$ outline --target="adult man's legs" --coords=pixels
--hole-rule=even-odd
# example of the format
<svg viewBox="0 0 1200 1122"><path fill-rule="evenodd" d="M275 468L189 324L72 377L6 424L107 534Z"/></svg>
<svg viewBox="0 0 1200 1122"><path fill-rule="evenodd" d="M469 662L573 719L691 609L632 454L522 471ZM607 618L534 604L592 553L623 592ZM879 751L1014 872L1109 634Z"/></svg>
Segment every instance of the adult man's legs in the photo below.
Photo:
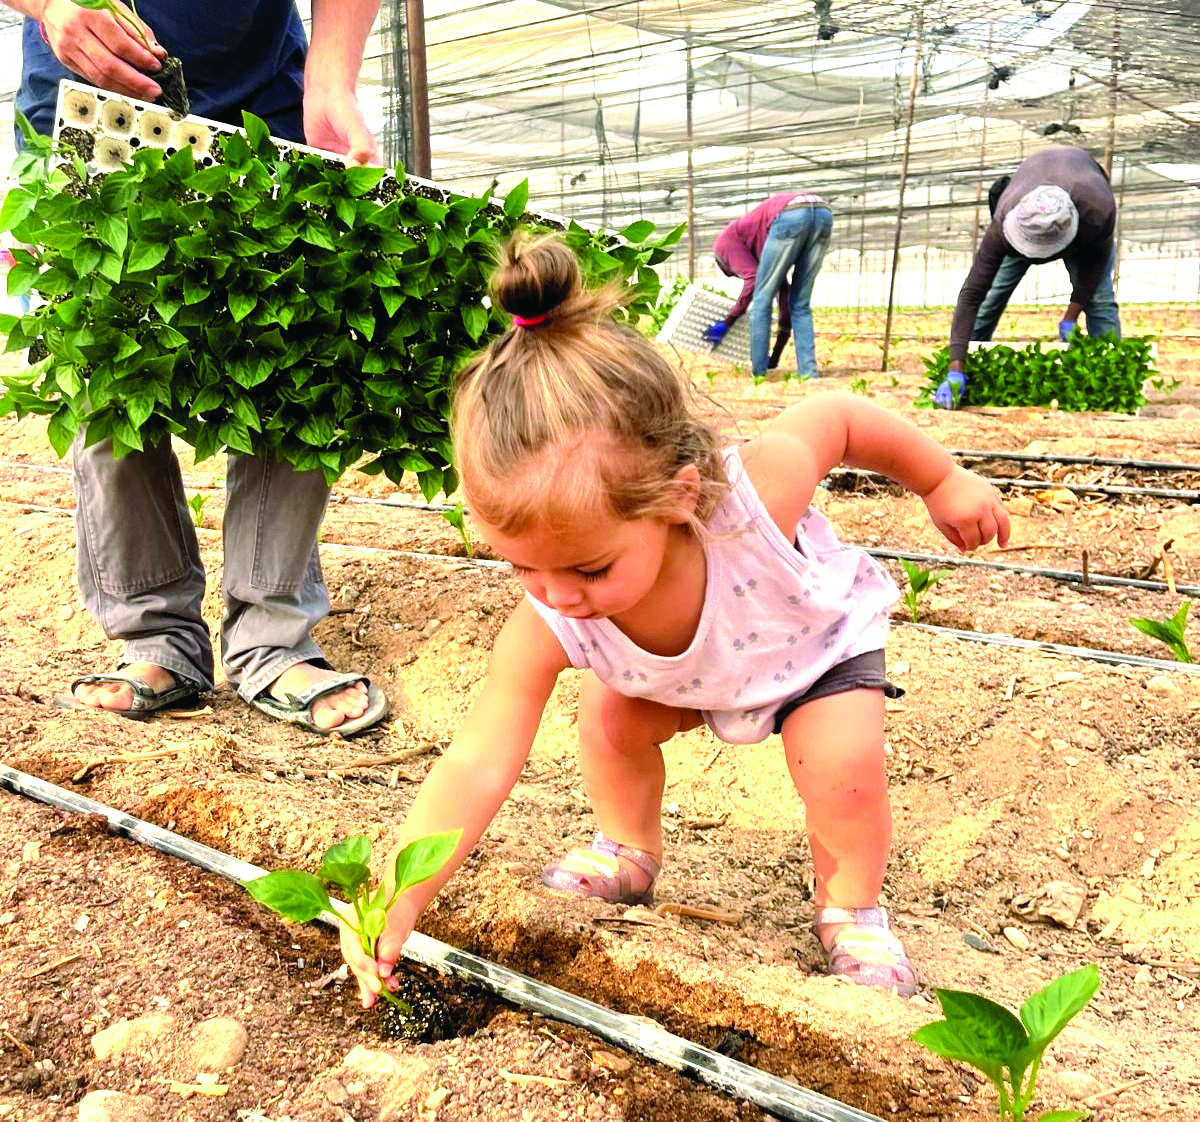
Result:
<svg viewBox="0 0 1200 1122"><path fill-rule="evenodd" d="M801 228L794 219L796 215L808 212L794 208L782 210L772 223L762 249L755 277L755 287L749 310L750 347L752 373L756 376L763 376L768 369L771 334L772 309L778 292L803 247L803 238L807 236L807 221Z"/></svg>
<svg viewBox="0 0 1200 1122"><path fill-rule="evenodd" d="M224 528L224 573L222 582L225 610L221 636L222 661L226 677L246 702L269 690L282 700L334 675L311 636L312 628L328 613L329 599L319 563L316 542L330 491L320 471L298 472L289 465L265 457L230 455ZM361 716L367 707L367 688L361 685L346 688L315 703L325 713L312 715L324 728Z"/></svg>
<svg viewBox="0 0 1200 1122"><path fill-rule="evenodd" d="M84 604L109 638L123 640L122 665L160 691L185 680L207 690L213 685L213 662L210 635L201 613L205 580L194 527L186 502L178 462L168 441L115 459L109 438L86 447L83 431L73 445L73 479L76 497L77 577ZM79 685L75 697L91 706L128 710L134 694L131 685Z"/></svg>
<svg viewBox="0 0 1200 1122"><path fill-rule="evenodd" d="M1086 328L1089 336L1098 336L1110 333L1120 340L1121 332L1118 306L1116 301L1113 280L1116 257L1115 246L1104 274L1091 298L1083 307L1086 320ZM1063 259L1074 289L1076 283L1079 264L1078 259L1066 255Z"/></svg>
<svg viewBox="0 0 1200 1122"><path fill-rule="evenodd" d="M1011 296L1032 262L1020 255L1008 254L1002 261L990 288L979 307L971 335L971 341L985 341L990 340Z"/></svg>
<svg viewBox="0 0 1200 1122"><path fill-rule="evenodd" d="M832 212L828 207L798 208L798 213L808 217L808 237L799 254L792 277L789 299L789 306L796 357L797 373L800 378L819 377L815 354L814 329L811 308L811 296L815 281L829 247L832 227Z"/></svg>

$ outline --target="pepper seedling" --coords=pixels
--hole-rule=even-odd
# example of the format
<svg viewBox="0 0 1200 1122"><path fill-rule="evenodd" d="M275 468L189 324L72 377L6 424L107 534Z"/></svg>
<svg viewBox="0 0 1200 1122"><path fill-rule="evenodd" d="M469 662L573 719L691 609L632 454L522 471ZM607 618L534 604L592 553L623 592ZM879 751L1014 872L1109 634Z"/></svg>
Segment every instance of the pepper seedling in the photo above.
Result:
<svg viewBox="0 0 1200 1122"><path fill-rule="evenodd" d="M294 869L280 869L246 882L244 886L254 899L282 917L297 922L308 922L325 912L337 914L358 936L364 953L374 961L378 940L386 927L388 910L404 891L431 878L446 864L459 842L461 830L420 838L401 849L395 858L392 889L385 883L371 891L370 872L371 841L366 835L354 835L326 850L316 874ZM332 884L347 893L351 911L332 904L327 889ZM380 990L385 999L407 1012L411 1008L385 986Z"/></svg>
<svg viewBox="0 0 1200 1122"><path fill-rule="evenodd" d="M182 69L182 62L177 56L169 55L161 61L161 67L153 76L160 86L162 103L182 117L189 116L190 106ZM134 0L130 0L130 7L137 20L132 20L110 0L71 0L76 6L87 9L107 12L118 26L131 29L141 41L148 51L153 51L153 47L143 30Z"/></svg>
<svg viewBox="0 0 1200 1122"><path fill-rule="evenodd" d="M1184 663L1191 663L1195 661L1186 642L1185 630L1189 604L1185 600L1174 615L1161 621L1147 618L1131 618L1130 624L1146 635L1158 640L1169 647L1177 661Z"/></svg>
<svg viewBox="0 0 1200 1122"><path fill-rule="evenodd" d="M1100 980L1096 964L1090 964L1059 978L1029 997L1020 1007L1019 1017L1002 1005L973 992L947 989L935 990L945 1018L917 1029L912 1039L941 1057L973 1065L991 1080L999 1094L999 1118L1005 1122L1024 1122L1025 1112L1033 1098L1038 1069L1047 1046L1098 991ZM1037 1122L1076 1122L1089 1116L1085 1111L1061 1110L1041 1114Z"/></svg>
<svg viewBox="0 0 1200 1122"><path fill-rule="evenodd" d="M905 559L900 559L899 562L907 576L909 585L903 594L904 601L908 608L913 622L918 622L920 598L936 584L951 573L951 569L925 569Z"/></svg>

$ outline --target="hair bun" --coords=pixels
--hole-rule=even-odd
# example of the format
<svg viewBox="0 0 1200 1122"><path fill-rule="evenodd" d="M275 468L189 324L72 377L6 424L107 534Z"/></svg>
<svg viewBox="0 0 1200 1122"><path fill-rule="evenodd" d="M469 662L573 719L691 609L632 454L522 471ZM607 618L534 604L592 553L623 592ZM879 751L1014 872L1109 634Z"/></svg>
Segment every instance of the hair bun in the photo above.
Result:
<svg viewBox="0 0 1200 1122"><path fill-rule="evenodd" d="M503 247L499 267L493 275L491 283L493 299L509 314L530 319L549 315L582 292L582 279L578 261L573 251L554 235L533 237L519 232Z"/></svg>

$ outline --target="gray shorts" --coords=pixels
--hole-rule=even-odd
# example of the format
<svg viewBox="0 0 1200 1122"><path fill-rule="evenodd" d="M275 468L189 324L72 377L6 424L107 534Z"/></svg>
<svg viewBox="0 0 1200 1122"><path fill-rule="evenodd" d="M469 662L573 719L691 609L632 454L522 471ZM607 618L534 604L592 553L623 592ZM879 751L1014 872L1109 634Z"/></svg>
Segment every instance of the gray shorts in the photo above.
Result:
<svg viewBox="0 0 1200 1122"><path fill-rule="evenodd" d="M802 693L791 698L780 707L774 718L773 732L779 734L786 719L792 712L809 702L825 697L858 689L880 689L889 698L902 697L906 691L887 680L885 669L885 653L883 648L853 656L833 666Z"/></svg>

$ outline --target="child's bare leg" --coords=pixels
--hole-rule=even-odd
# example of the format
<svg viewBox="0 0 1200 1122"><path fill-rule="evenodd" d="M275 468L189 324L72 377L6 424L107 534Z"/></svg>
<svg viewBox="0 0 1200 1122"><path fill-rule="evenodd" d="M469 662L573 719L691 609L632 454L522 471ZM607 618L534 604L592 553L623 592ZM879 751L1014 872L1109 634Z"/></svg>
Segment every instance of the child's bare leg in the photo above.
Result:
<svg viewBox="0 0 1200 1122"><path fill-rule="evenodd" d="M580 764L584 785L601 834L622 846L643 850L660 864L662 856L661 804L666 777L660 744L682 729L695 727L701 722L698 714L619 694L589 672L581 682L579 706ZM645 891L653 878L643 866L617 854L619 865L629 876L629 892L635 895Z"/></svg>
<svg viewBox="0 0 1200 1122"><path fill-rule="evenodd" d="M853 690L812 701L792 713L784 723L783 736L789 771L806 809L806 824L814 869L816 902L818 906L871 907L878 903L891 841L891 818L884 753L884 697L880 690Z"/></svg>
<svg viewBox="0 0 1200 1122"><path fill-rule="evenodd" d="M808 703L790 715L784 723L783 736L789 770L806 809L806 828L813 860L817 917L814 929L828 953L839 949L839 958L850 966L837 970L867 984L895 987L906 994L915 990L915 977L899 942L878 922L843 922L821 918L822 909L876 909L881 890L891 841L891 819L884 751L884 697L881 691L864 689L840 693ZM838 940L854 950L842 956Z"/></svg>

